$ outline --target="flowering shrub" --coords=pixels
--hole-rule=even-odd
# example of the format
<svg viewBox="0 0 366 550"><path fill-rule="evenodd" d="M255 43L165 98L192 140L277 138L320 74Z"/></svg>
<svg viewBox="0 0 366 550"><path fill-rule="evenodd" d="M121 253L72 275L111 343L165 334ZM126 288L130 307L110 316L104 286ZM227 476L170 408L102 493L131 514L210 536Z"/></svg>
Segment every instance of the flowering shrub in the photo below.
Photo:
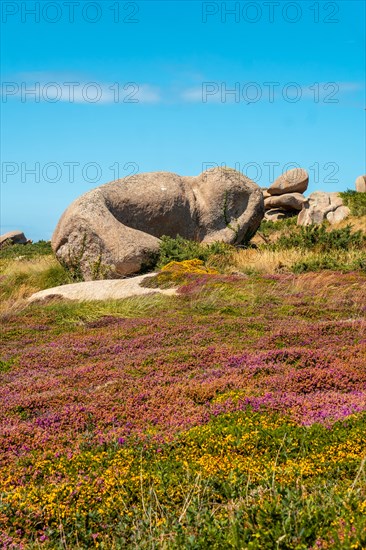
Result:
<svg viewBox="0 0 366 550"><path fill-rule="evenodd" d="M179 262L175 261L170 262L163 267L162 270L164 272L170 272L176 274L194 273L195 274L217 274L217 271L211 268L205 266L203 261L198 259L192 259Z"/></svg>
<svg viewBox="0 0 366 550"><path fill-rule="evenodd" d="M156 276L149 278L144 281L145 286L154 288L157 287L165 288L178 286L193 280L197 280L197 276L208 275L214 275L219 273L215 269L205 266L204 261L197 259L190 260L185 260L180 262L172 261L162 267L161 271Z"/></svg>
<svg viewBox="0 0 366 550"><path fill-rule="evenodd" d="M236 247L220 242L214 242L210 244L206 244L185 239L178 235L175 239L168 236L164 236L161 238L161 242L159 254L158 267L161 267L172 261L177 261L179 262L187 260L198 259L206 262L220 256L228 256L233 253Z"/></svg>

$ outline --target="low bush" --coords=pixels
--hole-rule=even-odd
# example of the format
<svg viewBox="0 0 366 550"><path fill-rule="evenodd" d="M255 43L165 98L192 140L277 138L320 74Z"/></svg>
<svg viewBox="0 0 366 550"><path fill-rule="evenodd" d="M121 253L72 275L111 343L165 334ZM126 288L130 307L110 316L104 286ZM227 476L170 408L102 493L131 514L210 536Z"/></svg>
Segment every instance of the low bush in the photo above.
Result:
<svg viewBox="0 0 366 550"><path fill-rule="evenodd" d="M320 252L326 252L330 250L339 249L350 250L348 249L363 248L366 244L366 236L360 231L353 231L351 225L341 228L328 231L326 225L314 225L299 227L290 234L281 235L273 246L277 249L283 249L298 248L304 250L316 250Z"/></svg>
<svg viewBox="0 0 366 550"><path fill-rule="evenodd" d="M357 271L357 270L366 271L366 253L357 254L355 256L347 254L338 254L336 250L329 253L321 253L306 257L299 261L294 263L291 269L294 273L300 273L314 271L330 270L346 272Z"/></svg>
<svg viewBox="0 0 366 550"><path fill-rule="evenodd" d="M162 269L163 272L170 272L174 273L178 275L187 273L204 274L217 274L217 271L211 268L204 266L204 262L201 260L194 259L180 262L173 261L165 265Z"/></svg>
<svg viewBox="0 0 366 550"><path fill-rule="evenodd" d="M24 245L21 244L13 245L10 243L6 243L0 250L0 260L15 259L30 259L35 258L41 256L52 254L52 250L50 241L39 240L38 242Z"/></svg>
<svg viewBox="0 0 366 550"><path fill-rule="evenodd" d="M297 215L292 217L284 218L284 219L276 221L267 220L263 219L259 228L258 231L261 235L267 237L277 232L296 227L297 219Z"/></svg>
<svg viewBox="0 0 366 550"><path fill-rule="evenodd" d="M202 260L195 259L191 260L185 260L180 262L174 261L170 262L164 266L158 274L153 277L146 278L140 285L149 288L170 288L182 285L203 275L213 275L218 274L218 271L210 267L206 267Z"/></svg>
<svg viewBox="0 0 366 550"><path fill-rule="evenodd" d="M362 193L352 190L348 190L345 192L341 192L340 195L342 199L344 204L350 209L352 215L357 217L366 216L366 193Z"/></svg>
<svg viewBox="0 0 366 550"><path fill-rule="evenodd" d="M178 262L197 259L206 262L216 256L227 256L235 250L235 247L221 242L215 242L211 244L203 244L198 242L185 239L178 235L175 239L168 236L163 236L158 258L157 267L161 268L170 262L174 261Z"/></svg>

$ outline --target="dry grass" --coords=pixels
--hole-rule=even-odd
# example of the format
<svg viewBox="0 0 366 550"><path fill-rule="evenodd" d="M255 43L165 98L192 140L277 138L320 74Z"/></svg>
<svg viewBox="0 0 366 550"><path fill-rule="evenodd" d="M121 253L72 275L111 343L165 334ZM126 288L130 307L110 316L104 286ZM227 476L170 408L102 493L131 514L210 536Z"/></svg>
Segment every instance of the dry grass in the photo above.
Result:
<svg viewBox="0 0 366 550"><path fill-rule="evenodd" d="M52 255L43 256L27 260L21 257L19 259L7 260L2 260L0 266L0 273L7 276L22 273L29 275L33 275L42 272L52 266L59 265L56 259Z"/></svg>
<svg viewBox="0 0 366 550"><path fill-rule="evenodd" d="M360 217L350 216L349 217L342 221L337 224L332 225L331 224L330 229L338 229L346 227L347 225L351 225L354 231L356 231L360 230L366 233L366 217L364 216Z"/></svg>
<svg viewBox="0 0 366 550"><path fill-rule="evenodd" d="M295 247L287 249L274 250L273 244L283 235L290 236L297 229L295 224L290 225L288 220L284 223L279 223L271 227L269 231L258 231L252 242L258 248L240 249L234 252L230 258L230 265L228 269L232 266L237 269L248 273L253 272L266 274L284 271L292 271L295 265L301 263L322 265L322 261L326 256L329 264L334 263L334 269L345 269L349 270L350 266L359 264L361 258L365 258L365 249L346 249L330 250L326 253L313 250L306 250ZM351 225L353 232L360 231L366 232L366 216L360 217L351 216L338 224L326 226L327 231L344 228Z"/></svg>
<svg viewBox="0 0 366 550"><path fill-rule="evenodd" d="M317 273L311 272L302 274L293 278L292 291L295 294L303 292L312 293L316 296L320 303L329 301L330 295L332 302L334 308L343 306L348 303L350 310L356 311L358 316L363 317L366 329L366 320L364 317L364 306L366 302L366 284L360 284L360 279L356 278L353 284L342 284L339 273L325 270Z"/></svg>
<svg viewBox="0 0 366 550"><path fill-rule="evenodd" d="M231 266L245 273L254 273L265 274L288 271L292 271L294 265L300 262L312 263L322 258L322 254L318 252L300 250L295 248L286 250L272 250L261 248L257 249L241 249L235 252L231 259ZM356 250L340 250L333 253L333 256L340 265L350 265L359 258L360 252Z"/></svg>
<svg viewBox="0 0 366 550"><path fill-rule="evenodd" d="M262 249L239 249L232 255L232 264L240 271L248 272L253 271L260 273L274 273L285 269L290 270L291 267L295 262L300 260L303 255L301 251L294 249L277 251Z"/></svg>
<svg viewBox="0 0 366 550"><path fill-rule="evenodd" d="M32 294L40 290L66 283L71 282L67 273L52 255L44 256L29 260L12 260L2 261L0 265L0 314L1 318L10 313L18 311L25 307L27 298Z"/></svg>

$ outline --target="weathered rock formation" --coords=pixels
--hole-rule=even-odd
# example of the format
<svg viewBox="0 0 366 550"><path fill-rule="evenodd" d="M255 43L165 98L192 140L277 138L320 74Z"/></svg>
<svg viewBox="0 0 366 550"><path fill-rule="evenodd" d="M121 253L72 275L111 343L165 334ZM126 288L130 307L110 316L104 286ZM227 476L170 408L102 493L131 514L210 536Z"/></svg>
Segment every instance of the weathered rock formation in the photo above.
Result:
<svg viewBox="0 0 366 550"><path fill-rule="evenodd" d="M309 178L306 170L299 168L287 171L274 181L270 187L262 189L266 213L265 218L267 220L276 221L285 217L297 215L307 201L302 193L307 189ZM268 211L277 211L267 215Z"/></svg>
<svg viewBox="0 0 366 550"><path fill-rule="evenodd" d="M337 192L331 193L318 191L311 194L308 199L298 217L297 225L303 225L320 224L327 219L331 223L338 223L347 217L350 213L349 207L344 206L341 198Z"/></svg>
<svg viewBox="0 0 366 550"><path fill-rule="evenodd" d="M239 244L254 235L264 215L263 195L259 187L241 173L229 168L215 168L195 177L182 177L173 173L164 172L144 173L108 183L84 194L70 205L61 217L52 238L52 247L60 261L70 267L78 268L86 280L97 278L118 278L137 273L151 263L152 257L158 252L161 236L166 235L173 237L180 236L205 243L220 241L232 244Z"/></svg>

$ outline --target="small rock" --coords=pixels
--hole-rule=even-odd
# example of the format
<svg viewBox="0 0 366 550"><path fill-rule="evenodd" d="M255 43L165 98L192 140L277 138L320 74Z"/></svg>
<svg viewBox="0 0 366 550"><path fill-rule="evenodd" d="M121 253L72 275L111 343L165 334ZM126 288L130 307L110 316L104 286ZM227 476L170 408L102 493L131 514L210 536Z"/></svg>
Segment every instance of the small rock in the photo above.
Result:
<svg viewBox="0 0 366 550"><path fill-rule="evenodd" d="M358 177L357 178L355 182L356 191L365 193L366 191L366 175L362 175Z"/></svg>
<svg viewBox="0 0 366 550"><path fill-rule="evenodd" d="M264 200L265 208L267 210L278 208L286 210L293 210L300 211L307 199L300 193L285 193L287 194L271 196Z"/></svg>
<svg viewBox="0 0 366 550"><path fill-rule="evenodd" d="M307 190L309 178L308 174L306 170L301 168L296 168L286 172L276 179L268 189L268 193L271 195L280 195L290 193L302 193Z"/></svg>
<svg viewBox="0 0 366 550"><path fill-rule="evenodd" d="M0 236L0 248L4 246L6 244L4 243L9 243L13 245L18 244L26 244L30 242L25 236L23 232L19 231L10 231Z"/></svg>
<svg viewBox="0 0 366 550"><path fill-rule="evenodd" d="M268 221L278 221L285 218L290 217L291 213L288 211L283 210L279 209L272 209L267 211L266 211L264 219Z"/></svg>
<svg viewBox="0 0 366 550"><path fill-rule="evenodd" d="M336 210L332 211L327 214L326 218L331 224L335 224L340 222L347 218L350 214L350 210L348 207L344 206L339 206L341 207L336 208Z"/></svg>

